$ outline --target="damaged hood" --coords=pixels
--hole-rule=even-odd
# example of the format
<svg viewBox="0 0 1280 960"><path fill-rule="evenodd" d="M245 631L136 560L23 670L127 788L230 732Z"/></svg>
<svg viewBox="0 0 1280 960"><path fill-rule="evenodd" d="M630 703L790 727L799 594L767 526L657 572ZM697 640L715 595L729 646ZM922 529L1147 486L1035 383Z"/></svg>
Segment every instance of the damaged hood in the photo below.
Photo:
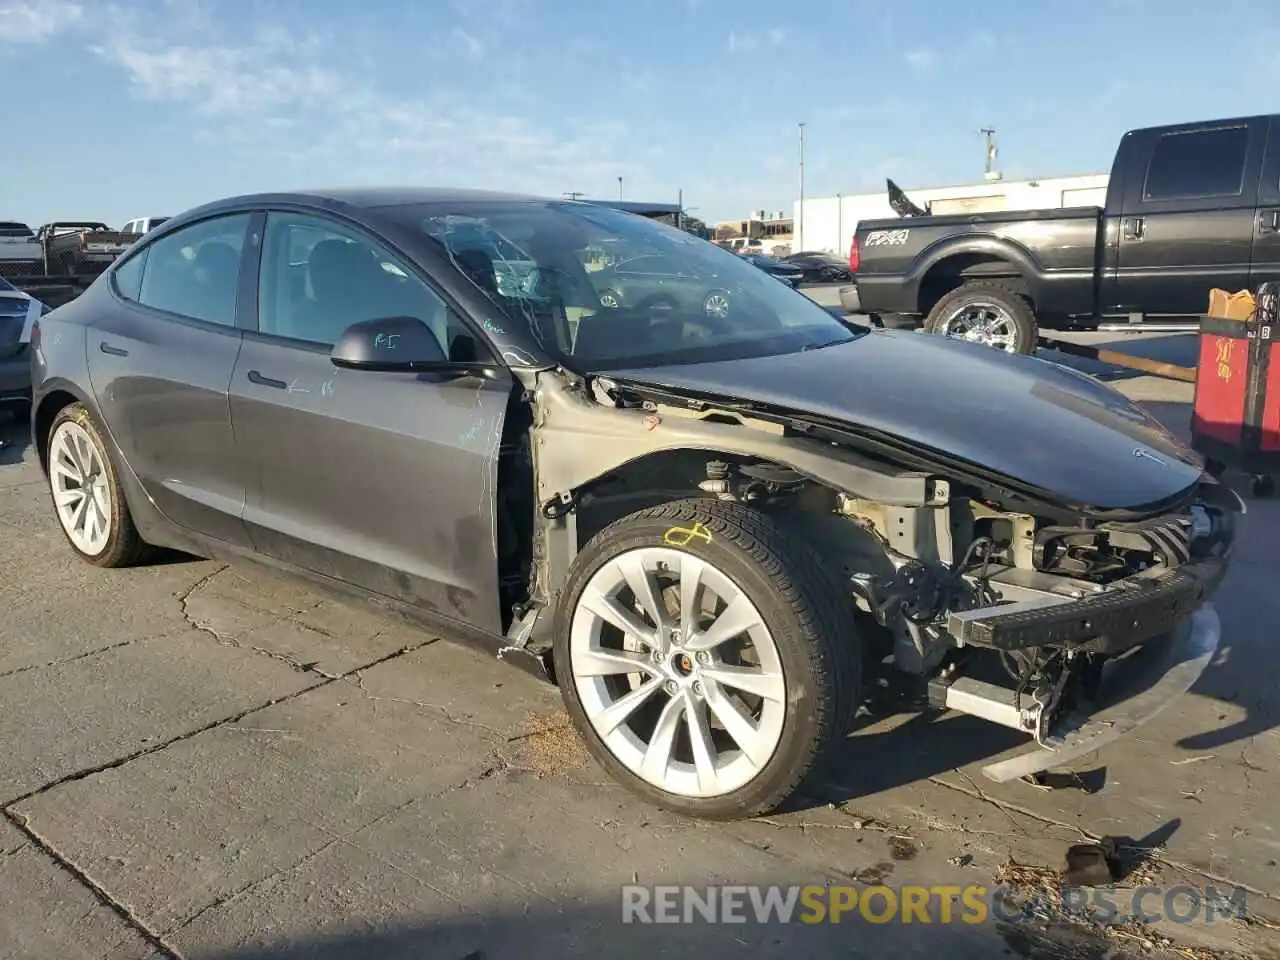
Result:
<svg viewBox="0 0 1280 960"><path fill-rule="evenodd" d="M706 398L748 403L801 418L808 416L891 437L910 446L961 460L1075 504L1099 510L1134 510L1172 498L1195 484L1202 475L1202 461L1151 416L1114 389L1072 369L1032 357L1008 355L985 346L906 331L876 330L853 341L800 353L720 362L612 371L609 378Z"/></svg>

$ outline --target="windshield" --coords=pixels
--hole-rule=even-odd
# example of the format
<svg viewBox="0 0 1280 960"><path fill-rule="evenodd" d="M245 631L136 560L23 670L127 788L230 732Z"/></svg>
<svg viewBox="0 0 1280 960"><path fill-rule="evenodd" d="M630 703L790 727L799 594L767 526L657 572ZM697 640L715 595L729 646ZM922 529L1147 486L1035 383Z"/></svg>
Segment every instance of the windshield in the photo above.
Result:
<svg viewBox="0 0 1280 960"><path fill-rule="evenodd" d="M461 203L444 207L404 208L419 227L440 244L463 273L514 322L525 322L546 352L571 369L597 371L726 360L792 353L847 341L859 336L823 308L734 254L676 228L606 207L558 201Z"/></svg>

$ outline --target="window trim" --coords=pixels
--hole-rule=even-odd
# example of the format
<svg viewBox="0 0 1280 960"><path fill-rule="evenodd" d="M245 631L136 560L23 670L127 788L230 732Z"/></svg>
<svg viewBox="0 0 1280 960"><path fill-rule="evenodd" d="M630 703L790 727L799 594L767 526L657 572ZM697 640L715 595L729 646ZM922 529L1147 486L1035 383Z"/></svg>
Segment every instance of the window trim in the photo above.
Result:
<svg viewBox="0 0 1280 960"><path fill-rule="evenodd" d="M1226 125L1202 127L1184 130L1166 131L1158 135L1151 147L1144 173L1140 197L1142 203L1164 203L1219 199L1226 200L1243 197L1246 189L1246 178L1248 173L1252 131L1249 123L1231 123ZM1243 155L1241 161L1238 187L1235 191L1226 193L1216 192L1154 197L1149 194L1149 185L1152 167L1162 144L1167 138L1186 137L1241 129L1245 134Z"/></svg>
<svg viewBox="0 0 1280 960"><path fill-rule="evenodd" d="M314 353L331 354L333 346L261 330L259 297L262 287L262 272L265 261L265 242L271 216L284 217L293 216L334 223L351 233L391 253L412 279L421 283L443 303L449 316L457 319L471 336L481 357L479 362L507 369L508 365L468 312L432 279L415 258L390 239L361 223L334 211L299 205L274 204L261 208L261 240L258 244L253 270L253 308L251 314L252 324L244 327L245 334L258 341L302 349Z"/></svg>
<svg viewBox="0 0 1280 960"><path fill-rule="evenodd" d="M158 318L181 323L199 329L237 334L244 333L245 291L248 264L247 249L254 241L254 231L261 232L261 221L257 212L249 207L216 211L209 215L177 224L174 229L136 242L127 254L110 265L106 286L116 300L132 308L143 310ZM167 310L125 296L118 287L116 273L135 258L149 255L150 249L155 243L194 227L220 219L227 219L238 216L247 218L245 242L240 251L240 262L237 282L235 314L232 324L225 324ZM148 265L143 265L144 280Z"/></svg>

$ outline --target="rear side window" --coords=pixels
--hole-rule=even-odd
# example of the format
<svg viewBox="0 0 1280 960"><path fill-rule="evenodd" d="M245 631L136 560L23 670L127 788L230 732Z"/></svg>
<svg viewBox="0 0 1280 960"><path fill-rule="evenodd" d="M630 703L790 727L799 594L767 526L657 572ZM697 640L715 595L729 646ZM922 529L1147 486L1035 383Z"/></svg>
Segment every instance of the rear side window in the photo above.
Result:
<svg viewBox="0 0 1280 960"><path fill-rule="evenodd" d="M237 214L203 221L180 229L148 245L137 300L144 305L182 316L227 326L234 326L242 251L250 222L250 214Z"/></svg>
<svg viewBox="0 0 1280 960"><path fill-rule="evenodd" d="M1248 126L1240 126L1164 134L1158 140L1148 167L1143 197L1144 201L1237 196L1242 193L1249 134Z"/></svg>
<svg viewBox="0 0 1280 960"><path fill-rule="evenodd" d="M143 276L149 251L145 249L130 257L114 269L111 279L117 293L126 299L138 302L140 296Z"/></svg>

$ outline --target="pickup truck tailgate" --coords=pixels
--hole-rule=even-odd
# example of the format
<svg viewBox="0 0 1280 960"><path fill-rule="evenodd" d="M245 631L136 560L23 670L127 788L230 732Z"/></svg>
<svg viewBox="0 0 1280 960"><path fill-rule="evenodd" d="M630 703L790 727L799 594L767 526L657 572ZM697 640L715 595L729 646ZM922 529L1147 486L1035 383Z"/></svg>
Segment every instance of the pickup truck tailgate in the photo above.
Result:
<svg viewBox="0 0 1280 960"><path fill-rule="evenodd" d="M82 249L88 254L101 254L118 255L126 250L134 242L138 239L139 235L135 234L127 234L116 231L87 231L82 234Z"/></svg>

